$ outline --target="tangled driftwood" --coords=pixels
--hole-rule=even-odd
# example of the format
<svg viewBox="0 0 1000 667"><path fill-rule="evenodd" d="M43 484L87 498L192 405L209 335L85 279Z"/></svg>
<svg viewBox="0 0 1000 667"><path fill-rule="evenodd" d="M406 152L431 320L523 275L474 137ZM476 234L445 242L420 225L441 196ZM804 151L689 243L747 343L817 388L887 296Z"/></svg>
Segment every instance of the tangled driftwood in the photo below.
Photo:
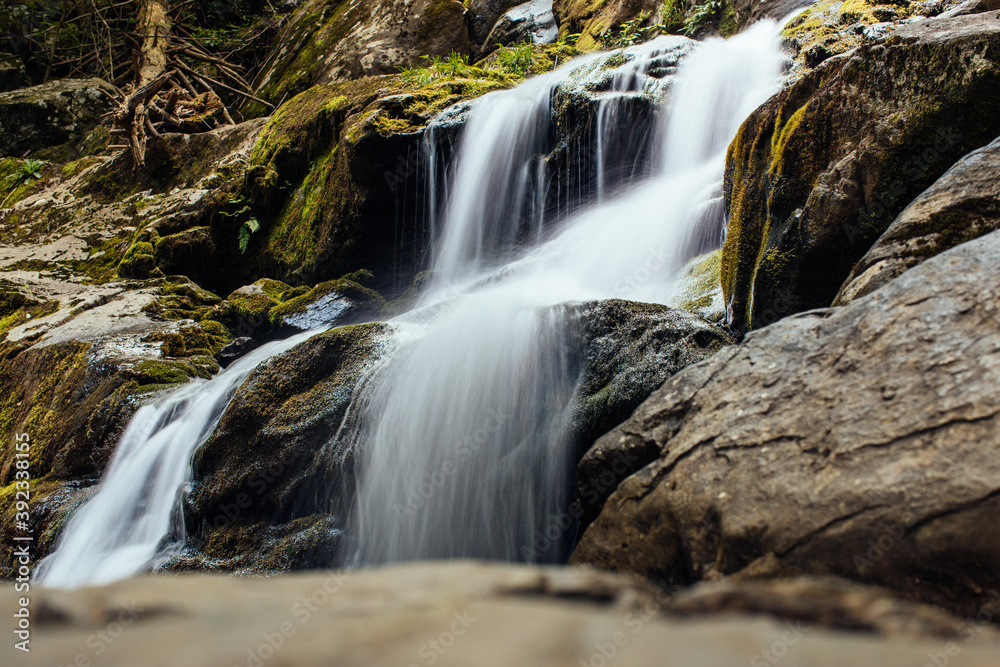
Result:
<svg viewBox="0 0 1000 667"><path fill-rule="evenodd" d="M209 130L220 124L235 124L216 88L271 107L269 103L254 96L251 86L240 74L237 67L220 57L208 53L179 27L175 28L170 18L168 3L164 0L141 0L139 10L138 37L132 37L136 47L135 80L131 87L120 93L113 116L112 134L125 142L109 147L129 150L136 168L145 165L146 138L169 131L191 133ZM209 66L218 73L216 78L185 62L185 58Z"/></svg>

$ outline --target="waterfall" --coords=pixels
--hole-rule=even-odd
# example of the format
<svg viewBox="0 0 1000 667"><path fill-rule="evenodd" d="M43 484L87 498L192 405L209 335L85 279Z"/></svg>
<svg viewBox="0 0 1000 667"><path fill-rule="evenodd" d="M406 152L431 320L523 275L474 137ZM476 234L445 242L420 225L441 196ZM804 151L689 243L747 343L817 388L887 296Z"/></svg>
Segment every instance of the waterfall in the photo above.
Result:
<svg viewBox="0 0 1000 667"><path fill-rule="evenodd" d="M662 140L652 175L629 190L564 221L538 245L519 250L520 211L540 184L531 181L542 150L552 86L590 62L575 63L509 91L492 93L475 103L460 142L442 219L434 282L424 301L425 307L396 320L408 332L396 356L364 390L357 422L343 430L357 451L357 497L348 528L359 544L356 562L366 564L426 558L473 557L558 562L573 538L566 511L570 473L568 422L583 361L573 356L574 323L561 303L617 297L665 303L669 297L672 277L697 243L699 227L718 224L715 202L720 188L725 150L745 116L777 90L782 60L776 23L764 22L729 40L707 40L683 61L657 136Z"/></svg>
<svg viewBox="0 0 1000 667"><path fill-rule="evenodd" d="M673 276L683 261L703 245L718 245L721 222L719 198L725 150L745 116L777 89L781 62L777 25L768 20L729 40L709 39L686 56L671 89L650 73L663 49L676 48L678 38L666 37L625 51L621 66L598 62L602 55L586 56L510 90L491 93L473 103L451 169L442 179L431 169L429 222L436 246L432 282L418 308L394 320L399 336L396 355L378 365L358 388L344 423L335 436L356 450L357 494L346 527L357 546L353 562L363 564L426 558L478 557L540 562L564 560L574 538L566 510L572 467L570 421L583 366L573 303L613 297L667 303ZM139 572L182 547L184 536L177 509L191 479L191 454L209 438L234 393L255 367L316 333L309 332L256 349L208 382L191 382L138 411L123 434L96 493L70 516L53 553L40 563L35 578L44 585L63 588L105 583ZM597 66L617 69L596 114L597 203L563 219L546 220L547 155L555 87ZM645 176L624 192L607 193L604 158L624 111L617 106L623 95L653 94L665 100ZM432 125L425 139L431 164L439 162Z"/></svg>
<svg viewBox="0 0 1000 667"><path fill-rule="evenodd" d="M245 379L259 364L303 341L315 332L308 332L262 346L238 360L211 380L190 382L137 411L120 439L96 493L70 516L54 551L40 562L35 573L35 580L48 587L69 589L107 583L142 571L156 559L170 554L171 536L183 543L183 528L172 524L179 499L191 480L191 456L213 431L233 395Z"/></svg>

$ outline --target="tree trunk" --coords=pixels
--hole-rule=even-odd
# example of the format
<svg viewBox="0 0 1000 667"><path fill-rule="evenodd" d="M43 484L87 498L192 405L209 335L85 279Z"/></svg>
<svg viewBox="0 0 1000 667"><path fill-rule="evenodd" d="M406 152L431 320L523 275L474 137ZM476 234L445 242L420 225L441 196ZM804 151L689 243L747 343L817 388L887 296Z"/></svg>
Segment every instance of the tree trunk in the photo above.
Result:
<svg viewBox="0 0 1000 667"><path fill-rule="evenodd" d="M136 167L144 165L146 134L148 124L149 101L167 81L168 46L170 41L171 23L168 13L169 5L168 0L140 0L137 28L137 32L141 40L136 69L137 73L137 86L124 106L129 116L126 120L129 137L129 145Z"/></svg>

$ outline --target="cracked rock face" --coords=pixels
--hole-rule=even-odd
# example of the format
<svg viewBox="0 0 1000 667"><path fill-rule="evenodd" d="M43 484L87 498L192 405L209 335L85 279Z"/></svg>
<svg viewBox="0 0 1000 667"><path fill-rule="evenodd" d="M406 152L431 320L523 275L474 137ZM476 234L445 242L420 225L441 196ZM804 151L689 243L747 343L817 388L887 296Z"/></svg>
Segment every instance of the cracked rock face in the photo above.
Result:
<svg viewBox="0 0 1000 667"><path fill-rule="evenodd" d="M834 305L843 305L872 292L927 258L962 243L1000 228L1000 154L1000 138L987 146L971 153L962 159L905 209L855 267L840 291Z"/></svg>
<svg viewBox="0 0 1000 667"><path fill-rule="evenodd" d="M998 115L992 112L1000 101L1000 12L989 12L966 16L921 20L899 26L892 34L868 40L854 50L830 58L752 112L727 152L725 195L728 218L722 265L722 283L730 325L745 329L760 328L790 314L830 305L853 267L908 204L968 152L986 145L1000 134Z"/></svg>
<svg viewBox="0 0 1000 667"><path fill-rule="evenodd" d="M1000 585L1000 393L1000 278L1000 232L995 232L947 251L910 270L880 290L841 308L809 311L748 335L744 342L681 372L651 396L630 419L598 441L579 466L583 503L603 507L582 538L571 561L683 583L734 573L750 576L806 573L839 576L894 588L964 613L979 608Z"/></svg>

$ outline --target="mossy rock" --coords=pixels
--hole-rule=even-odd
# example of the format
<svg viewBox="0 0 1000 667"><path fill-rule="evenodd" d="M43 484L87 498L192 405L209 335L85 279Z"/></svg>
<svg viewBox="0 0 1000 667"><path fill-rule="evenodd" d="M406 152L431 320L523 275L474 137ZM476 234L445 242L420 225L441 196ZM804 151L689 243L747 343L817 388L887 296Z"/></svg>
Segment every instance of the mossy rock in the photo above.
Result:
<svg viewBox="0 0 1000 667"><path fill-rule="evenodd" d="M377 316L385 305L385 301L377 292L361 285L357 280L371 280L371 272L360 272L337 280L324 282L305 293L287 300L271 309L269 315L270 322L276 326L291 327L304 330L346 321L359 321Z"/></svg>
<svg viewBox="0 0 1000 667"><path fill-rule="evenodd" d="M97 487L91 480L70 482L32 478L29 482L31 498L31 509L28 522L30 534L34 537L32 554L35 559L41 559L51 553L70 514L95 492ZM0 488L0 519L7 525L15 525L17 483L12 482ZM13 550L17 544L9 540L7 544L0 545L0 578L10 579L15 578L18 564Z"/></svg>
<svg viewBox="0 0 1000 667"><path fill-rule="evenodd" d="M199 355L182 360L148 360L140 362L134 366L132 374L137 384L147 390L154 387L159 388L173 385L182 384L194 378L209 379L219 370L218 364L211 356ZM166 342L176 348L176 342L172 340Z"/></svg>
<svg viewBox="0 0 1000 667"><path fill-rule="evenodd" d="M260 339L269 336L273 331L269 317L270 310L282 302L282 297L293 289L290 286L279 281L263 278L250 285L243 286L234 291L211 312L206 315L206 321L213 321L225 328L231 339L248 336Z"/></svg>
<svg viewBox="0 0 1000 667"><path fill-rule="evenodd" d="M274 525L299 520L319 513L345 516L337 491L350 495L351 479L349 473L353 452L323 446L342 423L357 383L393 347L392 328L382 322L336 328L312 337L257 368L234 395L215 432L194 457L194 482L184 515L193 544L218 543L229 535L236 540L244 525L263 523ZM243 556L261 547L261 543L242 543ZM239 556L236 549L212 552L214 557ZM220 519L227 508L236 508L236 516Z"/></svg>
<svg viewBox="0 0 1000 667"><path fill-rule="evenodd" d="M162 284L157 287L157 298L142 309L155 318L167 320L181 320L188 319L200 321L208 317L215 311L222 300L215 294L202 288L185 276L172 276L164 279Z"/></svg>
<svg viewBox="0 0 1000 667"><path fill-rule="evenodd" d="M210 227L200 226L159 238L155 243L153 252L157 266L164 274L181 274L197 279L211 272L211 266L215 253L215 247Z"/></svg>
<svg viewBox="0 0 1000 667"><path fill-rule="evenodd" d="M1000 13L989 13L912 23L899 28L891 37L862 45L855 50L830 59L761 106L744 123L727 152L725 194L729 223L722 258L722 283L730 324L741 329L760 327L792 313L830 305L854 265L908 203L963 155L1000 135L1000 119L994 111L1000 102Z"/></svg>
<svg viewBox="0 0 1000 667"><path fill-rule="evenodd" d="M11 453L15 433L26 432L31 438L31 469L33 475L63 480L96 477L103 468L120 434L138 405L130 399L136 392L136 384L114 364L94 363L89 356L91 345L79 342L69 342L42 347L33 347L10 358L0 360L0 459L6 462L0 470L0 485L13 481L13 457Z"/></svg>
<svg viewBox="0 0 1000 667"><path fill-rule="evenodd" d="M328 514L317 514L278 524L262 521L248 521L240 517L241 506L237 504L221 509L202 533L188 542L185 553L168 561L162 568L166 571L234 571L243 574L271 575L280 572L333 567L339 565L343 538L342 520Z"/></svg>
<svg viewBox="0 0 1000 667"><path fill-rule="evenodd" d="M142 241L133 244L125 253L117 267L117 276L124 278L146 279L156 275L162 275L157 268L154 252L154 247L151 243Z"/></svg>
<svg viewBox="0 0 1000 667"><path fill-rule="evenodd" d="M0 155L11 156L21 156L28 152L58 145L80 138L98 125L102 114L111 109L115 89L101 79L58 79L41 85L0 93Z"/></svg>

